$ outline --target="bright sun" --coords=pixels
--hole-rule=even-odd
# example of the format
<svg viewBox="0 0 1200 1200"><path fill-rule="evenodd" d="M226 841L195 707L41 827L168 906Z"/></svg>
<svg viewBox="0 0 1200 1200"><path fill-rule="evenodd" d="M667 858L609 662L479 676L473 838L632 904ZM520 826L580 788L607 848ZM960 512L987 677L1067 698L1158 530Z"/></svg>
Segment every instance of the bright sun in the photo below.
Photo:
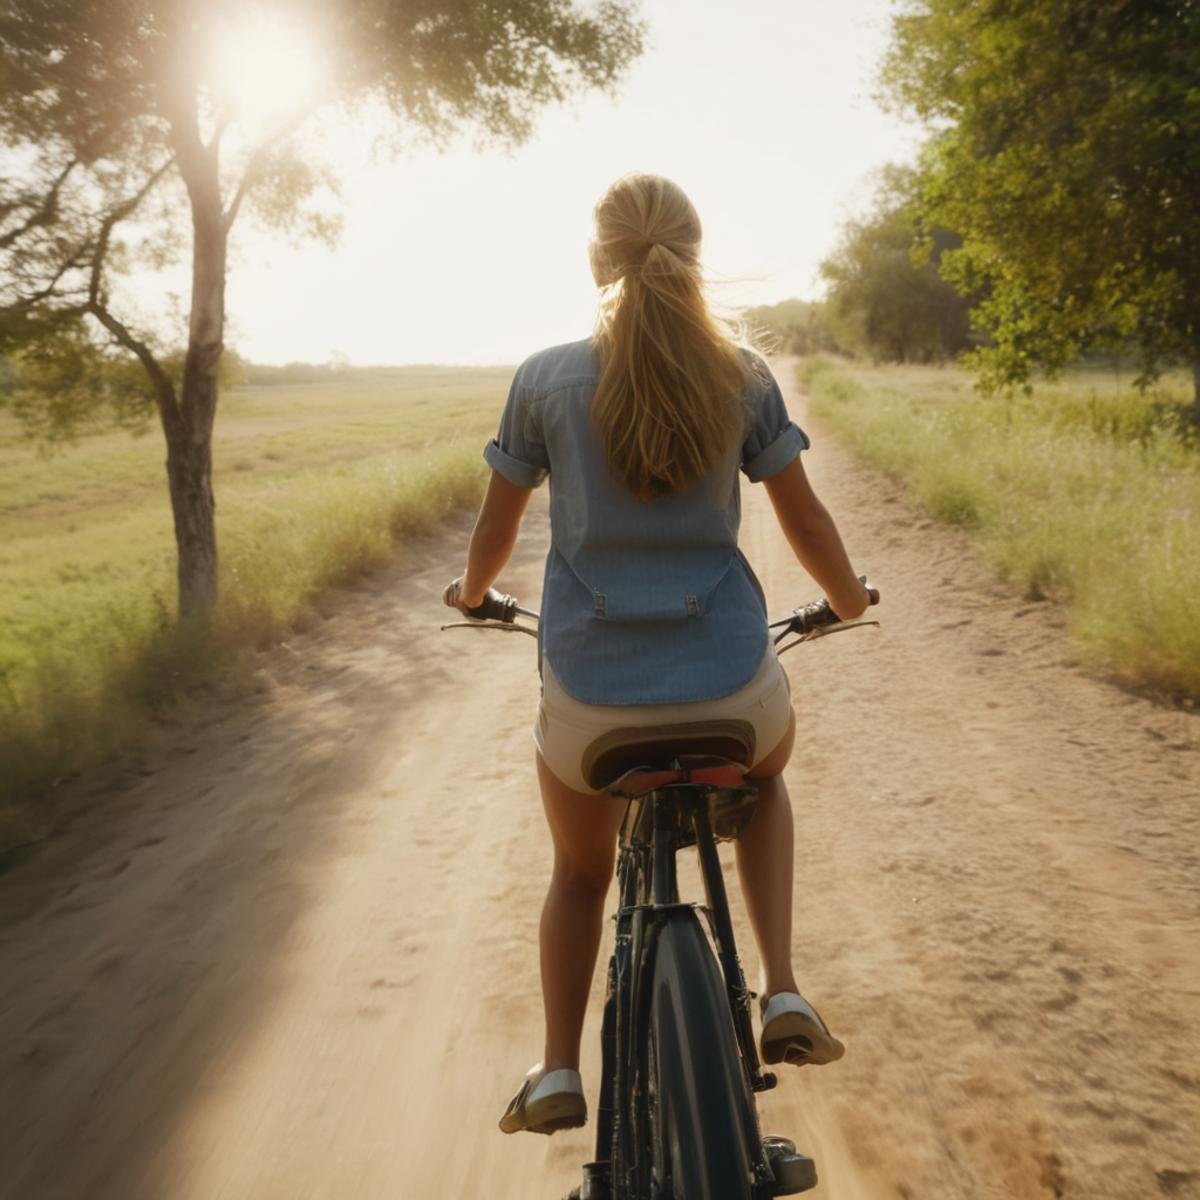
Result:
<svg viewBox="0 0 1200 1200"><path fill-rule="evenodd" d="M260 10L221 30L212 43L210 77L217 108L231 112L249 133L263 132L305 108L326 82L325 60L311 31L279 14Z"/></svg>

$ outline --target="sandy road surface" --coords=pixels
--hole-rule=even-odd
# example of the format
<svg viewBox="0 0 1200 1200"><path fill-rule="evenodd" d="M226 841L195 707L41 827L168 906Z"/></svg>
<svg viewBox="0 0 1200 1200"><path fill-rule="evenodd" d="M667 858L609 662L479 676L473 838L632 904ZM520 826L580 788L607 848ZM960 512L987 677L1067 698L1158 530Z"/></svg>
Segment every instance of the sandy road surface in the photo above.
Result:
<svg viewBox="0 0 1200 1200"><path fill-rule="evenodd" d="M184 1200L350 1198L552 1200L576 1182L591 1130L545 1138L499 1135L494 1121L540 1044L535 932L549 858L531 771L530 723L537 693L530 639L436 631L438 590L462 559L463 528L349 596L334 617L260 661L260 694L165 740L138 781L0 880L0 1193L14 1200ZM803 734L789 777L798 821L797 949L803 984L850 1047L842 1065L793 1071L762 1102L765 1130L790 1134L818 1157L830 1200L1200 1197L1200 732L1196 718L1159 709L1082 672L1055 613L993 585L952 534L932 526L817 429L808 467L854 554L886 590L882 631L846 634L787 657ZM759 489L747 488L745 547L776 610L809 597L814 589L790 559ZM535 509L505 586L535 601L546 534L544 508ZM595 1085L598 989L586 1034L585 1082ZM738 937L751 975L757 961L739 908Z"/></svg>

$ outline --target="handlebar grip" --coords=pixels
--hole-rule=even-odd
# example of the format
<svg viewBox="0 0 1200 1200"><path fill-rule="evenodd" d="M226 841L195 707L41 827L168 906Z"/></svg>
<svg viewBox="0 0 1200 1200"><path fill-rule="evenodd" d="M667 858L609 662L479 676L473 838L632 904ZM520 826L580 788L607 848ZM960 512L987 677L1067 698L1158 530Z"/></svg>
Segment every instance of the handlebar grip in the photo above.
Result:
<svg viewBox="0 0 1200 1200"><path fill-rule="evenodd" d="M518 600L511 595L501 593L490 587L481 604L474 608L464 610L466 616L478 620L494 620L509 624L515 623Z"/></svg>
<svg viewBox="0 0 1200 1200"><path fill-rule="evenodd" d="M794 610L791 626L791 630L798 634L805 634L817 628L839 624L842 620L832 608L827 599L822 599ZM858 577L868 592L869 606L877 605L880 601L880 592L869 585L865 576Z"/></svg>
<svg viewBox="0 0 1200 1200"><path fill-rule="evenodd" d="M794 633L803 634L811 631L816 628L829 625L837 624L840 619L830 606L828 600L823 599L794 610L791 628Z"/></svg>

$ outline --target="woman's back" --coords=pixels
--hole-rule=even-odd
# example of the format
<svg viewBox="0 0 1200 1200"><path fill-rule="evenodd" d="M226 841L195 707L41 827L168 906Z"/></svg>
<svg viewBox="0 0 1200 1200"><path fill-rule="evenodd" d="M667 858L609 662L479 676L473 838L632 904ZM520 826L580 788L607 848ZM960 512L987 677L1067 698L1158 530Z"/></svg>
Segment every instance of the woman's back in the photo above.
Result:
<svg viewBox="0 0 1200 1200"><path fill-rule="evenodd" d="M766 612L758 582L736 546L740 520L739 467L752 481L770 476L792 461L809 440L788 417L779 389L762 359L745 350L741 432L691 486L640 499L612 469L594 419L594 399L603 371L600 351L592 338L544 349L523 362L515 376L498 434L484 452L490 465L517 486L534 486L550 476L552 543L547 562L542 605L542 651L565 690L577 699L596 704L645 704L708 699L733 692L754 675L766 647Z"/></svg>

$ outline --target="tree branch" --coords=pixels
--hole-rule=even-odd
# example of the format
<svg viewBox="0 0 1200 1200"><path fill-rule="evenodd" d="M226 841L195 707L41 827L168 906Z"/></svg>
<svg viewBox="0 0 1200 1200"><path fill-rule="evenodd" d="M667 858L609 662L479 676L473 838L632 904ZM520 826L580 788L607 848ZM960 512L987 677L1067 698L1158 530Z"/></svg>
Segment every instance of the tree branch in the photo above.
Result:
<svg viewBox="0 0 1200 1200"><path fill-rule="evenodd" d="M85 311L93 315L118 343L138 358L152 382L156 401L164 427L171 427L179 418L174 386L149 346L141 340L109 310L101 292L103 268L114 227L134 212L138 206L176 161L172 155L152 174L135 194L111 210L102 223L93 254Z"/></svg>
<svg viewBox="0 0 1200 1200"><path fill-rule="evenodd" d="M230 230L237 216L245 196L256 181L255 176L261 169L274 147L292 133L320 107L320 101L314 101L304 105L282 121L278 127L253 151L232 198L223 215L223 225L226 232Z"/></svg>
<svg viewBox="0 0 1200 1200"><path fill-rule="evenodd" d="M206 149L218 148L221 141L232 120L232 114L227 110L223 110L218 117L214 125L212 134L207 144Z"/></svg>
<svg viewBox="0 0 1200 1200"><path fill-rule="evenodd" d="M50 278L47 283L28 295L21 297L8 305L0 305L0 311L19 312L33 308L53 295L63 277L74 268L82 266L86 257L87 244L77 249L65 259Z"/></svg>
<svg viewBox="0 0 1200 1200"><path fill-rule="evenodd" d="M107 250L113 228L121 221L131 215L175 162L174 155L165 161L147 180L135 194L112 209L101 224L94 257L90 292L93 298L98 289L100 273Z"/></svg>
<svg viewBox="0 0 1200 1200"><path fill-rule="evenodd" d="M164 427L170 430L178 421L180 416L173 384L148 345L137 337L98 298L90 297L85 310L95 317L112 336L116 342L134 354L139 360L152 382L155 399Z"/></svg>
<svg viewBox="0 0 1200 1200"><path fill-rule="evenodd" d="M7 249L32 229L50 222L53 218L59 193L69 174L78 164L78 159L71 159L54 180L34 212L20 225L6 233L0 234L0 250Z"/></svg>
<svg viewBox="0 0 1200 1200"><path fill-rule="evenodd" d="M226 232L230 230L237 216L242 203L254 181L253 177L267 157L268 147L263 145L251 157L244 171L228 207L222 216L223 227Z"/></svg>

